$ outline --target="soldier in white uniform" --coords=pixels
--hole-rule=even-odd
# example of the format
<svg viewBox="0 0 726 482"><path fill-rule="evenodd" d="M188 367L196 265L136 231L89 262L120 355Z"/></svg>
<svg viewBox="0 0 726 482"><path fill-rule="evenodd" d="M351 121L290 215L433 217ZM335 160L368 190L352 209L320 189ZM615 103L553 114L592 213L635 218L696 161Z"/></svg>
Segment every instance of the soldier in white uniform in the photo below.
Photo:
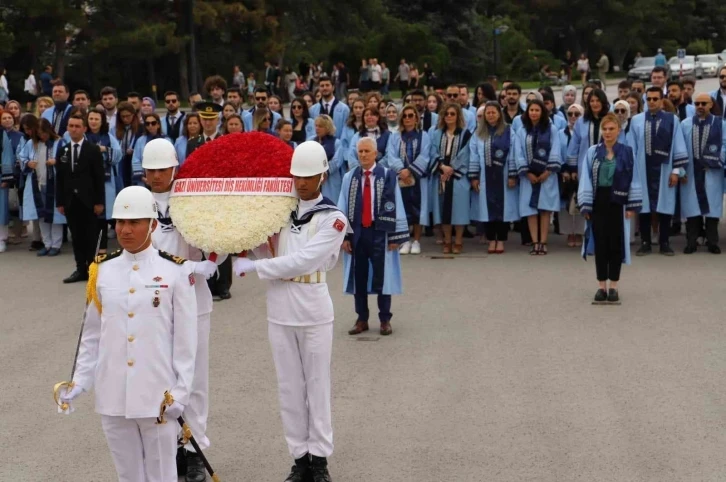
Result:
<svg viewBox="0 0 726 482"><path fill-rule="evenodd" d="M197 305L197 317L198 341L193 385L188 404L185 406L184 415L202 451L210 446L206 432L209 409L209 348L210 322L213 303L211 293L206 280L216 273L218 264L225 260L226 256L219 256L216 263L208 260L202 261L202 252L197 248L190 246L175 227L169 213L169 198L176 169L179 164L174 146L166 139L161 138L150 141L144 148L142 159L142 166L145 171L145 181L150 187L157 207L158 217L158 227L152 234L152 243L155 248L176 256L191 260L196 279L195 286ZM186 482L202 482L206 480L206 471L201 459L195 452L190 443L179 449L177 464L178 474L186 477Z"/></svg>
<svg viewBox="0 0 726 482"><path fill-rule="evenodd" d="M151 244L151 234L157 226L157 209L152 195L147 189L136 186L123 189L116 198L113 209L118 241L123 249L111 254L97 257L89 270L88 305L72 390L61 395L61 402L70 403L84 392L94 389L96 412L102 416L102 425L120 482L177 482L176 459L178 426L175 422L157 426L156 419L166 391L170 392L175 401L165 410L169 421L178 418L188 403L192 386L197 346L197 313L194 275L185 260L154 249Z"/></svg>
<svg viewBox="0 0 726 482"><path fill-rule="evenodd" d="M256 271L260 279L268 280L267 303L268 333L277 375L282 422L289 451L296 462L285 482L331 482L326 460L333 452L333 437L331 419L331 384L330 379L334 312L326 281L326 272L335 267L348 225L346 216L337 209L334 201L324 198L319 192L328 170L327 154L319 142L309 141L301 144L294 151L291 168L296 190L300 200L289 226L285 227L270 245L254 251L258 259L254 261L246 258L236 259L233 268L236 275Z"/></svg>

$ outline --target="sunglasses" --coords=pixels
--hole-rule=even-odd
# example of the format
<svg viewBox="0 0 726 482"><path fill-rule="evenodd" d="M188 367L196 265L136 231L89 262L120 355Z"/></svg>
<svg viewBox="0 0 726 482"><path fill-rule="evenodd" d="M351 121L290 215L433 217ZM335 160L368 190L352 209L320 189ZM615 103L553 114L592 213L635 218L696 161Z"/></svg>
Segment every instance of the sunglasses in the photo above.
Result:
<svg viewBox="0 0 726 482"><path fill-rule="evenodd" d="M567 113L568 117L579 117L581 114L578 112L569 112Z"/></svg>
<svg viewBox="0 0 726 482"><path fill-rule="evenodd" d="M726 75L719 75L719 79L723 80L726 79Z"/></svg>
<svg viewBox="0 0 726 482"><path fill-rule="evenodd" d="M659 97L648 97L646 98L647 102L657 102L661 100L661 98Z"/></svg>
<svg viewBox="0 0 726 482"><path fill-rule="evenodd" d="M698 107L701 106L705 107L708 106L709 102L701 102L697 101L693 103L695 104L694 105ZM726 79L726 76L725 77Z"/></svg>
<svg viewBox="0 0 726 482"><path fill-rule="evenodd" d="M450 111L445 113L445 117L455 117L457 115L456 112Z"/></svg>
<svg viewBox="0 0 726 482"><path fill-rule="evenodd" d="M404 119L412 119L416 117L415 114L411 113L405 113L407 114L403 114L402 117Z"/></svg>
<svg viewBox="0 0 726 482"><path fill-rule="evenodd" d="M624 109L615 109L614 112L616 114L625 114L626 112L626 110Z"/></svg>
<svg viewBox="0 0 726 482"><path fill-rule="evenodd" d="M147 121L145 124L149 126L157 126L158 124L158 122L154 120L150 121Z"/></svg>
<svg viewBox="0 0 726 482"><path fill-rule="evenodd" d="M290 108L293 110L301 110L303 109L302 105L294 105Z"/></svg>
<svg viewBox="0 0 726 482"><path fill-rule="evenodd" d="M258 101L266 101L267 99L267 97L265 96L261 96L259 97L255 97L255 100Z"/></svg>
<svg viewBox="0 0 726 482"><path fill-rule="evenodd" d="M168 99L164 101L166 102L164 103L170 104L174 104L178 102L178 100L176 99Z"/></svg>
<svg viewBox="0 0 726 482"><path fill-rule="evenodd" d="M447 98L458 98L459 94L447 94Z"/></svg>
<svg viewBox="0 0 726 482"><path fill-rule="evenodd" d="M266 117L262 120L265 122L271 122L271 118L270 117Z"/></svg>

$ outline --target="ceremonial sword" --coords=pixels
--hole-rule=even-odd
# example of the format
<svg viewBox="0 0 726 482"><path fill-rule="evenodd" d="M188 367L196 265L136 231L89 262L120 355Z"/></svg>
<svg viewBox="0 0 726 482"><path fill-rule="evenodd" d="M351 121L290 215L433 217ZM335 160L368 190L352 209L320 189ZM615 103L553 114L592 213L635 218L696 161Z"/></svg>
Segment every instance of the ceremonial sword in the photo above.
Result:
<svg viewBox="0 0 726 482"><path fill-rule="evenodd" d="M60 382L54 385L53 394L55 402L63 412L69 409L69 404L65 402L61 403L60 398L60 390L65 387L67 393L71 391L74 386L73 379L77 365L77 361L79 354L86 318L86 313L90 300L87 299L84 308L82 316L82 321L76 347L75 354L69 379L66 381ZM94 255L94 261L98 255L103 234L103 231L100 231Z"/></svg>
<svg viewBox="0 0 726 482"><path fill-rule="evenodd" d="M192 433L191 429L181 415L176 419L182 429L182 439L181 444L185 446L187 442L191 443L197 454L201 459L207 471L214 482L220 482L220 478L214 471L206 457L203 453ZM164 399L161 404L159 417L157 417L157 424L166 424L165 413L167 407L172 405L174 401L173 397L169 391L164 392Z"/></svg>

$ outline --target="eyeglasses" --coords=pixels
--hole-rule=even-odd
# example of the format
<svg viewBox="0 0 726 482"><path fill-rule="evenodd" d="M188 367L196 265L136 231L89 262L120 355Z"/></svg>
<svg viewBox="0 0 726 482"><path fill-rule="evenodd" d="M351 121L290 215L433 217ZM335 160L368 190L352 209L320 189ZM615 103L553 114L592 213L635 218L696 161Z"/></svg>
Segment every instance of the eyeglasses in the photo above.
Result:
<svg viewBox="0 0 726 482"><path fill-rule="evenodd" d="M404 119L412 119L416 117L416 115L412 113L405 113L407 114L403 114L402 117Z"/></svg>
<svg viewBox="0 0 726 482"><path fill-rule="evenodd" d="M626 112L626 110L624 109L615 109L614 112L616 114L625 114Z"/></svg>
<svg viewBox="0 0 726 482"><path fill-rule="evenodd" d="M648 97L646 98L647 102L657 102L661 100L661 98L659 97Z"/></svg>
<svg viewBox="0 0 726 482"><path fill-rule="evenodd" d="M447 98L458 98L459 94L458 93L456 94L447 94Z"/></svg>
<svg viewBox="0 0 726 482"><path fill-rule="evenodd" d="M581 115L580 112L569 112L567 113L568 117L579 117Z"/></svg>
<svg viewBox="0 0 726 482"><path fill-rule="evenodd" d="M290 108L293 110L302 110L302 105L294 105Z"/></svg>
<svg viewBox="0 0 726 482"><path fill-rule="evenodd" d="M145 122L145 125L150 126L157 126L158 124L158 122L154 120L150 121Z"/></svg>
<svg viewBox="0 0 726 482"><path fill-rule="evenodd" d="M452 111L450 111L445 113L445 117L455 117L457 115L456 112Z"/></svg>
<svg viewBox="0 0 726 482"><path fill-rule="evenodd" d="M262 96L258 97L256 95L255 100L258 101L266 101L267 99L267 97L266 96Z"/></svg>
<svg viewBox="0 0 726 482"><path fill-rule="evenodd" d="M697 101L693 104L697 107L701 106L705 107L708 106L709 102L703 102ZM726 79L726 76L725 77Z"/></svg>
<svg viewBox="0 0 726 482"><path fill-rule="evenodd" d="M166 98L165 103L170 104L174 104L178 102L178 100L176 99L167 99Z"/></svg>

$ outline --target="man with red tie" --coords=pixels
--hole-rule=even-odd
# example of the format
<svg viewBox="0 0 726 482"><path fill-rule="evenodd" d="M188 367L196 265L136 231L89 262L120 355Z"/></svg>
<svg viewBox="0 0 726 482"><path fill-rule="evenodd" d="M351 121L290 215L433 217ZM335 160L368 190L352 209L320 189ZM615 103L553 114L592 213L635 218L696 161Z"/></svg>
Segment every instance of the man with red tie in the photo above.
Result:
<svg viewBox="0 0 726 482"><path fill-rule="evenodd" d="M398 246L409 239L409 230L397 177L395 172L376 163L377 145L374 139L367 137L358 142L357 149L360 165L345 174L338 204L339 209L348 217L349 229L343 244L344 253L344 291L354 295L357 319L354 327L349 331L349 335L356 335L368 330L369 309L368 304L368 294L377 294L381 335L392 335L391 320L391 295L402 294L401 270Z"/></svg>

